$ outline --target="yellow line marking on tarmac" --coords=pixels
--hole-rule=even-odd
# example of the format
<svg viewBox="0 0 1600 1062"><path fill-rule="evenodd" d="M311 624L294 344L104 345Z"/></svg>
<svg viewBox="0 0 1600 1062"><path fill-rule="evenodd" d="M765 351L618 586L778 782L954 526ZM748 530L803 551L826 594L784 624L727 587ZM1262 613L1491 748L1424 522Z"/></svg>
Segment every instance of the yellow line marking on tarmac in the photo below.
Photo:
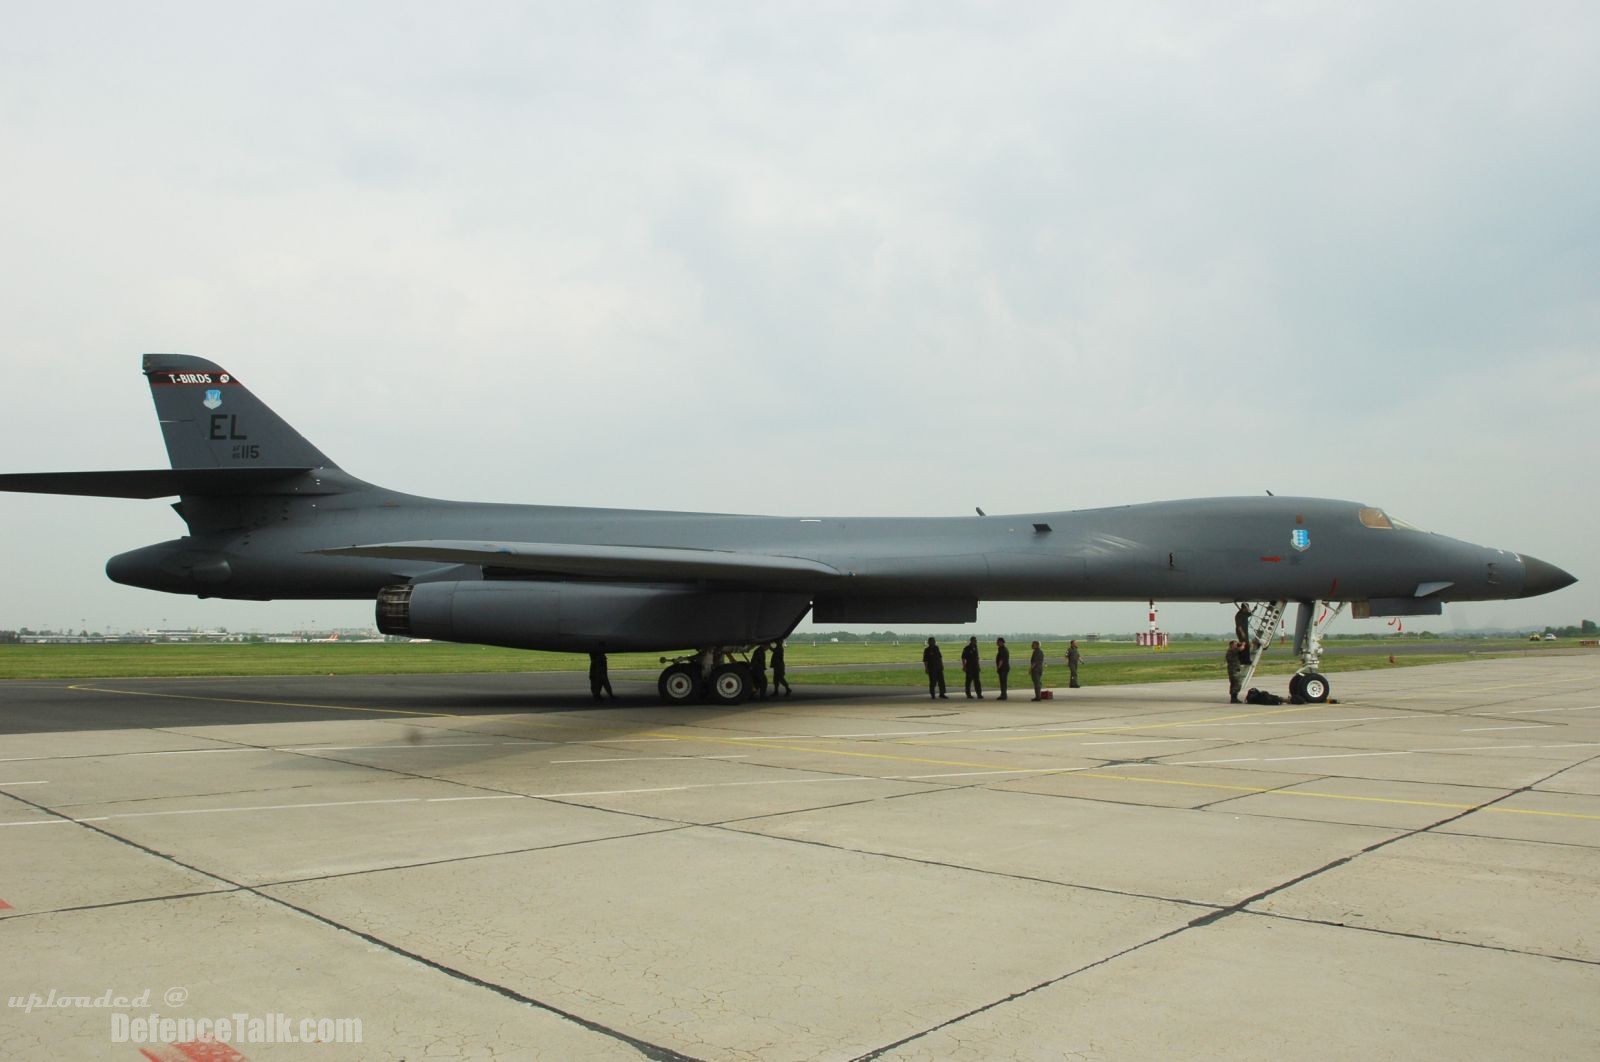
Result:
<svg viewBox="0 0 1600 1062"><path fill-rule="evenodd" d="M1600 815L1449 803L1258 787L1112 774L1081 768L1063 767L1038 769L1038 773L1060 772L1100 780L1140 782L1256 794L1274 793L1315 798L1417 806L1600 821ZM746 748L755 748L938 766L953 766L1021 774L1009 765L983 762L957 761L778 743L767 740L672 734L653 731L640 735L646 739L711 743ZM134 691L72 684L69 689L124 695L286 707L312 708L369 713L458 718L476 718L440 711L421 711L176 694L152 691ZM1238 713L1185 722L1169 721L1123 726L1024 734L984 740L1020 740L1201 725L1237 719L1308 711L1321 705L1307 705L1262 712ZM556 728L576 728L576 723L533 723ZM905 745L930 744L934 742L901 742Z"/></svg>
<svg viewBox="0 0 1600 1062"><path fill-rule="evenodd" d="M1365 796L1202 782L1174 779L1160 779L1107 773L1090 769L1061 767L1059 773L1090 779L1137 782L1229 791L1250 794L1284 793L1290 795L1400 805L1428 806L1452 810L1468 810L1600 821L1600 815L1507 808ZM676 741L694 741L786 751L810 752L828 756L840 756L947 766L958 766L1001 771L1005 773L1023 773L999 764L937 760L888 754L793 745L779 745L751 739L727 738L698 735L676 735L653 733L646 736ZM1037 773L1052 772L1050 768L1038 769Z"/></svg>
<svg viewBox="0 0 1600 1062"><path fill-rule="evenodd" d="M1322 707L1321 705L1305 705L1272 711L1237 713L1185 721L1174 721L1101 727L1092 727L1036 733L1032 732L1001 737L983 737L983 741L1015 741L1112 733L1204 725L1224 722L1230 720L1303 712ZM908 741L901 744L914 745L932 745L969 740L981 732L969 732L964 738L953 737L934 741Z"/></svg>
<svg viewBox="0 0 1600 1062"><path fill-rule="evenodd" d="M1258 787L1173 779L1163 779L1085 771L1076 773L1075 777L1179 786L1229 791L1253 795L1268 794L1410 806L1430 807L1449 810L1466 810L1600 821L1600 815L1513 808L1444 802L1333 793L1309 790Z"/></svg>
<svg viewBox="0 0 1600 1062"><path fill-rule="evenodd" d="M1409 693L1385 694L1370 694L1370 698L1384 702L1438 697L1452 695L1493 692L1516 689L1539 688L1556 686L1593 685L1594 679L1587 676L1563 677L1541 680L1531 680L1483 686L1440 687Z"/></svg>
<svg viewBox="0 0 1600 1062"><path fill-rule="evenodd" d="M951 766L1010 771L1010 766L1002 764L944 760L879 753L773 743L755 739L727 738L704 735L676 735L653 732L646 736L672 741L706 742L748 748L762 748L782 751L811 752L818 754L940 766ZM1075 768L1063 767L1059 771L1071 771Z"/></svg>

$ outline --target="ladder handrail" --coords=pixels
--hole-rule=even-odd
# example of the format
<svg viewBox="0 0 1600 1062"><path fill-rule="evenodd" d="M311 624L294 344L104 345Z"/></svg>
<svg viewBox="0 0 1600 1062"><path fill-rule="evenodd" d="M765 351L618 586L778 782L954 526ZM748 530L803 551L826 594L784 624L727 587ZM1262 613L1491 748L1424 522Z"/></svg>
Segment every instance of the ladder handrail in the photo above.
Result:
<svg viewBox="0 0 1600 1062"><path fill-rule="evenodd" d="M1287 607L1287 601L1264 602L1258 616L1253 608L1251 629L1247 630L1250 652L1250 662L1247 666L1239 688L1246 691L1263 654L1272 644Z"/></svg>

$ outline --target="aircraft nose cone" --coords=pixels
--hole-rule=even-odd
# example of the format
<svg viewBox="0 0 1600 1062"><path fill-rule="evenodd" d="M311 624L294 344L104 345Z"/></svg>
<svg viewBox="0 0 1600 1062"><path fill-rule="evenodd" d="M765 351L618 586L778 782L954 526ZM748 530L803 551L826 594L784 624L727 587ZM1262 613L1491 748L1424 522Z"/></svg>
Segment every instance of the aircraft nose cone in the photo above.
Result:
<svg viewBox="0 0 1600 1062"><path fill-rule="evenodd" d="M1576 582L1576 577L1558 567L1533 557L1522 555L1522 560L1525 570L1525 576L1521 597L1537 596L1558 590Z"/></svg>

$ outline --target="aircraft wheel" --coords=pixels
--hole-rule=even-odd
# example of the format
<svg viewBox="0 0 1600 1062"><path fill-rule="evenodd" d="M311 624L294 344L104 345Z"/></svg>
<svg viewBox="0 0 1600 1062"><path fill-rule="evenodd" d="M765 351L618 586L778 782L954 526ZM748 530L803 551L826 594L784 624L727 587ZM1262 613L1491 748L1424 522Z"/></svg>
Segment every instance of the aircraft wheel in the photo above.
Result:
<svg viewBox="0 0 1600 1062"><path fill-rule="evenodd" d="M663 670L658 680L658 691L662 702L671 705L680 705L690 703L698 699L699 685L697 669L690 664L675 664Z"/></svg>
<svg viewBox="0 0 1600 1062"><path fill-rule="evenodd" d="M1306 700L1306 696L1304 690L1305 675L1297 673L1291 676L1288 688L1291 701L1297 702Z"/></svg>
<svg viewBox="0 0 1600 1062"><path fill-rule="evenodd" d="M740 703L747 698L751 690L752 682L751 673L746 666L735 664L724 664L713 670L711 678L711 696L718 703L732 705Z"/></svg>
<svg viewBox="0 0 1600 1062"><path fill-rule="evenodd" d="M1304 700L1310 703L1325 703L1328 699L1330 691L1330 685L1326 677L1317 672L1311 672L1301 676L1301 695Z"/></svg>

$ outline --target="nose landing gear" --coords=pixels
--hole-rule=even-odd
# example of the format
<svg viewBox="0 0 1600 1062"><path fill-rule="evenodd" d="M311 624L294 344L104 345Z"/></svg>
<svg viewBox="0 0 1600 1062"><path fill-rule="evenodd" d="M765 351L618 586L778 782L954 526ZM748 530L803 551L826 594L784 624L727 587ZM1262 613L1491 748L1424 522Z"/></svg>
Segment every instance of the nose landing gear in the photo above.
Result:
<svg viewBox="0 0 1600 1062"><path fill-rule="evenodd" d="M1319 671L1323 632L1344 610L1346 602L1312 601L1299 601L1297 612L1294 651L1300 658L1301 665L1289 681L1290 700L1302 703L1326 703L1331 692L1331 682ZM1247 686L1264 653L1273 643L1279 625L1286 611L1288 601L1267 602L1258 609L1252 609L1250 631L1251 660L1241 684Z"/></svg>
<svg viewBox="0 0 1600 1062"><path fill-rule="evenodd" d="M1291 701L1311 703L1326 703L1330 692L1330 685L1326 677L1314 671L1291 675L1289 686Z"/></svg>
<svg viewBox="0 0 1600 1062"><path fill-rule="evenodd" d="M1310 703L1326 703L1332 690L1328 679L1319 672L1323 632L1344 610L1346 602L1300 601L1297 615L1295 649L1301 660L1301 666L1290 681L1291 700L1298 700Z"/></svg>

